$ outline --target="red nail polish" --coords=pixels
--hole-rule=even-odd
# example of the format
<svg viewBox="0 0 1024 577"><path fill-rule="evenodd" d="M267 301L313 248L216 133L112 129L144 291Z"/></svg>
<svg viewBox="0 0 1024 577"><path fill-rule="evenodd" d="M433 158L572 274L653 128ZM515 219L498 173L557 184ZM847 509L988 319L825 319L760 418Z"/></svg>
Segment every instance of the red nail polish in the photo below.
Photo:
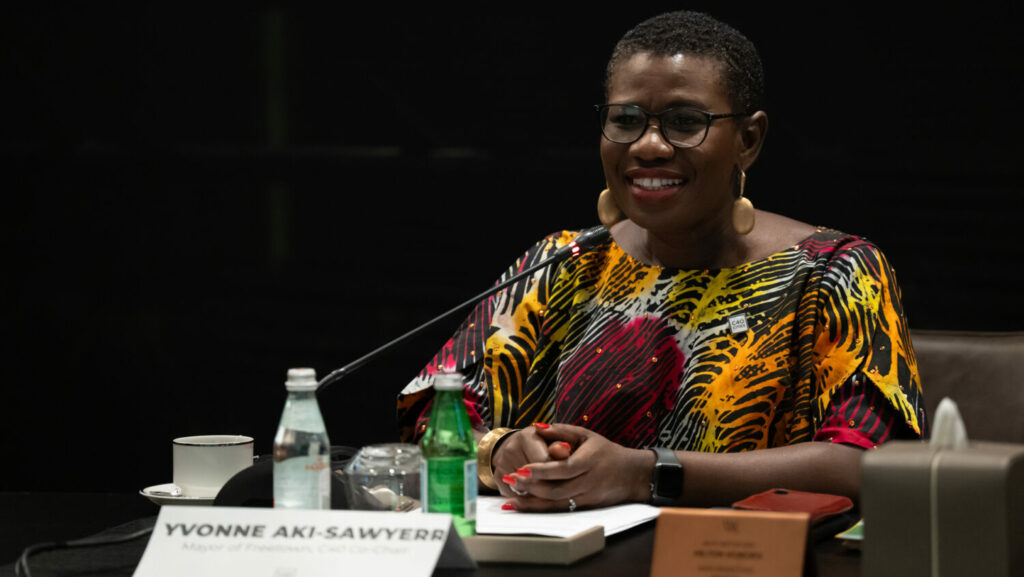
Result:
<svg viewBox="0 0 1024 577"><path fill-rule="evenodd" d="M524 467L522 468L517 469L516 474L520 476L525 478L529 478L532 474L531 470L527 468Z"/></svg>
<svg viewBox="0 0 1024 577"><path fill-rule="evenodd" d="M511 475L504 475L502 478L503 482L504 482L509 485L515 485L516 483L516 478Z"/></svg>
<svg viewBox="0 0 1024 577"><path fill-rule="evenodd" d="M507 511L516 510L515 506L513 504L509 503L504 503L501 505L501 509Z"/></svg>
<svg viewBox="0 0 1024 577"><path fill-rule="evenodd" d="M571 450L572 448L572 446L567 442L561 442L560 444L564 446L567 449Z"/></svg>
<svg viewBox="0 0 1024 577"><path fill-rule="evenodd" d="M537 422L539 423L534 423L534 426L540 429L549 429L550 425L543 423Z"/></svg>

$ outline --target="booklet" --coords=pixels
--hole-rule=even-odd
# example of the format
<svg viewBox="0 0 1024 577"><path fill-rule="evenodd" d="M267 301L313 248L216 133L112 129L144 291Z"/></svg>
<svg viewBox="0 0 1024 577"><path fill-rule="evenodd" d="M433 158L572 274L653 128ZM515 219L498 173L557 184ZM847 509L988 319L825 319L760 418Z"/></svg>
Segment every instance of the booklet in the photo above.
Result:
<svg viewBox="0 0 1024 577"><path fill-rule="evenodd" d="M558 513L530 513L515 511L503 511L500 506L508 499L498 496L478 496L476 530L479 535L494 534L517 535L535 535L557 537L570 537L584 532L596 526L602 526L606 537L637 526L657 518L660 509L651 505L639 503L633 503L601 508Z"/></svg>

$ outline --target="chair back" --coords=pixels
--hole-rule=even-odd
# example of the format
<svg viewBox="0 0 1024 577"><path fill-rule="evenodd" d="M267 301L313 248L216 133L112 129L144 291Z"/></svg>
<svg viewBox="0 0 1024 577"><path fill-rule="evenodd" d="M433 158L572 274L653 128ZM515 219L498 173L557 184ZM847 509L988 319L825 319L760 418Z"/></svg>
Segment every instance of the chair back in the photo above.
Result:
<svg viewBox="0 0 1024 577"><path fill-rule="evenodd" d="M937 405L942 398L949 397L955 402L964 421L968 438L972 440L1024 443L1024 332L983 332L967 331L911 330L911 339L916 357L929 419L933 420Z"/></svg>

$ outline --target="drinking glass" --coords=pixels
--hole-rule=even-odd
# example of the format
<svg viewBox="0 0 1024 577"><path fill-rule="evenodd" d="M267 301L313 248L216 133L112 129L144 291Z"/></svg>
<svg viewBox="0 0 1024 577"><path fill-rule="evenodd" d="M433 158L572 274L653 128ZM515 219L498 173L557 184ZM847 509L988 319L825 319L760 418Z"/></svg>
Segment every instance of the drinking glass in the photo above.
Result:
<svg viewBox="0 0 1024 577"><path fill-rule="evenodd" d="M391 511L400 512L411 511L420 507L420 479L421 455L418 446L406 443L386 443L363 446L343 469L349 505L350 509Z"/></svg>

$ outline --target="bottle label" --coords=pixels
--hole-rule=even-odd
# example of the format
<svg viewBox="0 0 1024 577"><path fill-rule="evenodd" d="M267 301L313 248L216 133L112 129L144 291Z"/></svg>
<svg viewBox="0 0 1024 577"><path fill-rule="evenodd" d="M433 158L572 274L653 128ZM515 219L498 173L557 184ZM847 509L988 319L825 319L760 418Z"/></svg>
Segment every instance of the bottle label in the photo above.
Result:
<svg viewBox="0 0 1024 577"><path fill-rule="evenodd" d="M426 512L436 512L451 513L468 521L475 521L477 497L477 470L476 459L466 459L459 457L436 457L423 460L421 467L421 494L422 510Z"/></svg>
<svg viewBox="0 0 1024 577"><path fill-rule="evenodd" d="M477 481L477 459L467 459L464 464L464 518L468 521L475 521L476 517L477 499L478 490Z"/></svg>
<svg viewBox="0 0 1024 577"><path fill-rule="evenodd" d="M422 459L420 465L420 512L428 512L429 510L428 506L429 502L428 478L429 472L428 463L427 459Z"/></svg>
<svg viewBox="0 0 1024 577"><path fill-rule="evenodd" d="M279 508L304 509L330 509L330 469L326 458L322 455L292 457L273 464L273 476L274 507Z"/></svg>

